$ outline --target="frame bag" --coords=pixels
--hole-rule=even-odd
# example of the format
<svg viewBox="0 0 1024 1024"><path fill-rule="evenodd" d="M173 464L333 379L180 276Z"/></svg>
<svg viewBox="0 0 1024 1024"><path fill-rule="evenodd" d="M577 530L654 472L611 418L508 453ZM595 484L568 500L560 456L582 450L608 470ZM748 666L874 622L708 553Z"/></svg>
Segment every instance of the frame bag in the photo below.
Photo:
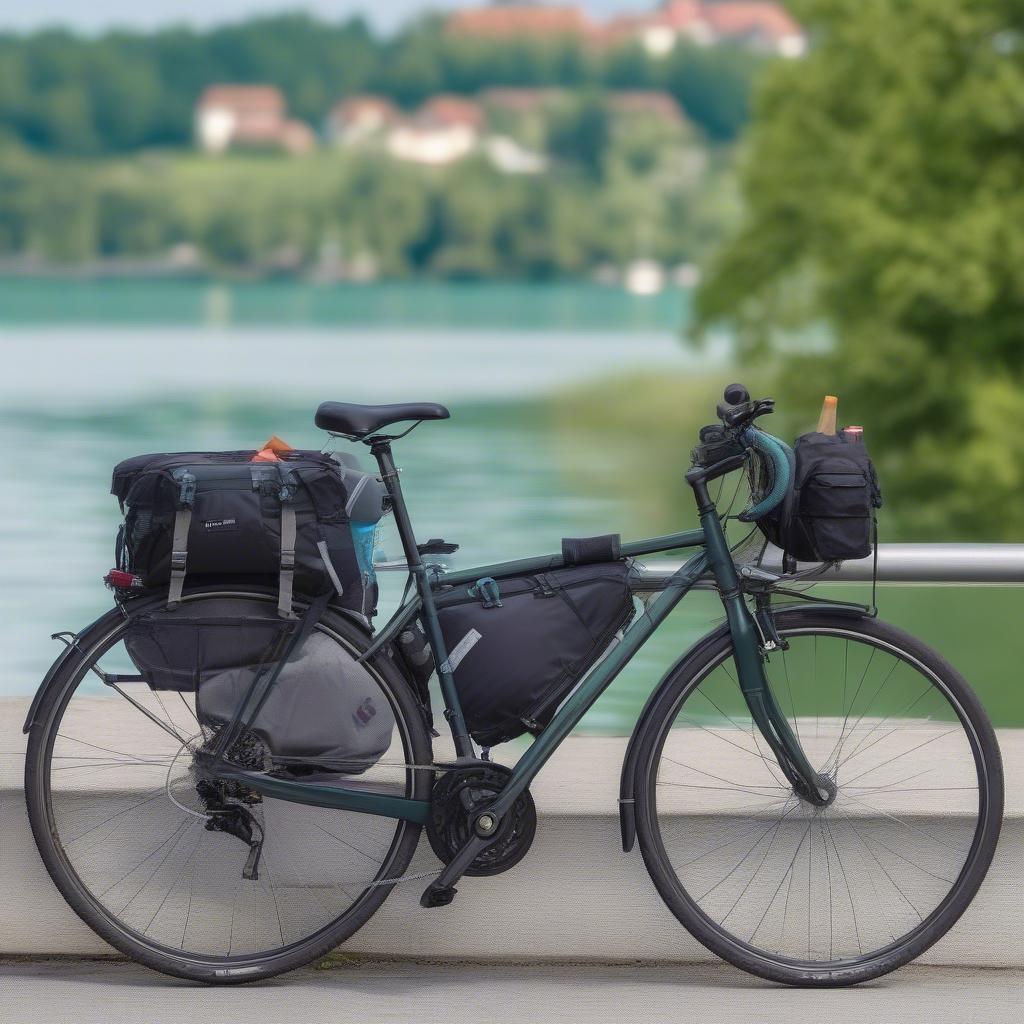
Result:
<svg viewBox="0 0 1024 1024"><path fill-rule="evenodd" d="M436 600L442 633L468 731L480 745L491 746L530 732L536 734L550 722L560 704L634 616L634 604L629 583L630 565L624 561L582 565L505 579L483 578L472 586L439 593Z"/></svg>
<svg viewBox="0 0 1024 1024"><path fill-rule="evenodd" d="M825 562L864 558L872 554L875 538L875 512L883 503L874 466L862 441L848 440L843 434L829 435L813 432L798 437L793 450L794 485L780 506L759 520L758 524L765 536L794 560L805 562ZM755 493L769 493L772 480L762 479L755 483ZM768 470L762 467L761 475L766 478Z"/></svg>

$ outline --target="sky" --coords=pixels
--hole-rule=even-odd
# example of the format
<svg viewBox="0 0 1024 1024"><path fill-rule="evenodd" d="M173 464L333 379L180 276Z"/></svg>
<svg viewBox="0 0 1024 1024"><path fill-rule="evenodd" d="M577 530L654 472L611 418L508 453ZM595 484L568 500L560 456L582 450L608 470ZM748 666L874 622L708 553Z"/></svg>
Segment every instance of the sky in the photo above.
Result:
<svg viewBox="0 0 1024 1024"><path fill-rule="evenodd" d="M0 29L28 30L57 25L93 32L112 27L145 28L183 22L198 26L241 20L250 15L273 13L285 10L305 9L332 20L360 12L379 29L389 31L422 10L478 5L470 0L354 0L146 0L145 4L136 0L33 0L29 3L20 3L15 0L0 0ZM575 0L595 14L652 8L656 0Z"/></svg>

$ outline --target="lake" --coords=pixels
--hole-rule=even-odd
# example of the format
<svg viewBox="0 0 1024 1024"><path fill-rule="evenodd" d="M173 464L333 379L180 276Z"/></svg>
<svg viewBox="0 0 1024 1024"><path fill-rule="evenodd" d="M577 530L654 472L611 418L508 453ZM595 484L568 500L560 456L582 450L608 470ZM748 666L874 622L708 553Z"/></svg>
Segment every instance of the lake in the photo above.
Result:
<svg viewBox="0 0 1024 1024"><path fill-rule="evenodd" d="M645 300L591 284L528 285L382 284L325 288L291 283L216 285L192 281L93 281L0 279L0 424L11 454L0 519L0 611L7 661L0 694L31 694L58 650L49 633L82 627L111 605L101 578L112 565L118 510L109 492L110 470L121 458L148 451L255 447L275 432L297 447L319 447L324 439L311 420L319 401L440 401L451 406L451 421L425 424L396 448L407 497L420 536L444 536L463 546L451 562L458 567L556 550L562 536L616 531L632 538L693 524L693 510L682 480L696 425L710 420L723 383L732 378L727 340L718 337L701 349L684 344L690 297L675 291ZM999 722L1024 725L1024 706L1009 667L1017 658L998 626L1024 605L1020 591L970 588L884 588L881 613L933 641L970 677ZM645 697L667 666L721 615L718 600L704 593L687 600L588 716L583 728L604 732L628 732ZM398 599L398 574L382 574L384 611ZM390 523L380 542L389 555L399 551Z"/></svg>

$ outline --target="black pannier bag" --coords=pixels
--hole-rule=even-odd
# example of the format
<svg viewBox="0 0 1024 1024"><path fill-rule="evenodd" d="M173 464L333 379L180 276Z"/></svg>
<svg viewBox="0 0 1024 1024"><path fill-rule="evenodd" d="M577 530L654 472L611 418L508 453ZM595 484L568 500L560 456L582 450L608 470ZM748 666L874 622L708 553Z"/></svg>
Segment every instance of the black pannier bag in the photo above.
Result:
<svg viewBox="0 0 1024 1024"><path fill-rule="evenodd" d="M862 440L851 440L841 433L834 435L812 432L799 437L794 446L792 464L794 477L791 489L782 505L759 521L763 534L793 560L806 562L825 562L868 557L873 551L875 511L883 505L876 472ZM771 480L763 479L755 483L755 493L764 496L771 488Z"/></svg>
<svg viewBox="0 0 1024 1024"><path fill-rule="evenodd" d="M473 585L438 593L437 604L442 633L469 733L480 745L489 746L542 730L565 698L634 616L634 603L628 581L631 566L624 561L583 565L497 580L485 578Z"/></svg>
<svg viewBox="0 0 1024 1024"><path fill-rule="evenodd" d="M112 489L126 515L117 542L117 568L141 578L144 589L168 586L170 605L180 601L185 578L197 583L242 578L278 581L281 613L288 616L293 592L312 595L334 589L339 606L372 617L377 596L372 564L372 533L384 509L379 481L343 466L329 456L316 451L289 451L277 461L253 461L256 451L143 455L121 462L114 470ZM371 510L359 512L365 522L353 523L349 515L350 499Z"/></svg>
<svg viewBox="0 0 1024 1024"><path fill-rule="evenodd" d="M232 597L186 602L177 610L159 609L132 617L124 642L128 653L151 690L195 693L195 714L208 742L243 710L257 711L228 753L229 759L253 770L289 769L359 774L375 765L391 745L395 721L388 699L372 676L345 647L323 631L309 631L307 636L294 636L303 623L279 618L272 603L251 598ZM261 704L256 701L264 684L270 686ZM245 704L253 691L254 703Z"/></svg>

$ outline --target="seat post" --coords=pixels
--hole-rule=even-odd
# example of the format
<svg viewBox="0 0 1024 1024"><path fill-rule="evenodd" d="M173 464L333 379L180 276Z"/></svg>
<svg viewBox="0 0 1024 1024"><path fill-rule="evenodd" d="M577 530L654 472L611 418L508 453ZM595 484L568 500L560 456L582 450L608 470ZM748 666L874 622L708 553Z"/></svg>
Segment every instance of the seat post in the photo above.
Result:
<svg viewBox="0 0 1024 1024"><path fill-rule="evenodd" d="M391 447L390 439L383 438L372 441L370 449L378 464L383 482L391 499L396 524L407 563L411 571L415 572L422 568L422 560L417 547L415 536L402 491L398 470L395 465Z"/></svg>
<svg viewBox="0 0 1024 1024"><path fill-rule="evenodd" d="M425 567L418 549L392 453L390 439L381 438L370 441L370 449L377 461L383 482L391 498L393 512L410 573L415 580L423 606L423 624L437 663L438 676L445 703L445 716L451 727L457 756L461 758L475 758L475 750L467 731L452 672L447 663L447 655L432 592Z"/></svg>

